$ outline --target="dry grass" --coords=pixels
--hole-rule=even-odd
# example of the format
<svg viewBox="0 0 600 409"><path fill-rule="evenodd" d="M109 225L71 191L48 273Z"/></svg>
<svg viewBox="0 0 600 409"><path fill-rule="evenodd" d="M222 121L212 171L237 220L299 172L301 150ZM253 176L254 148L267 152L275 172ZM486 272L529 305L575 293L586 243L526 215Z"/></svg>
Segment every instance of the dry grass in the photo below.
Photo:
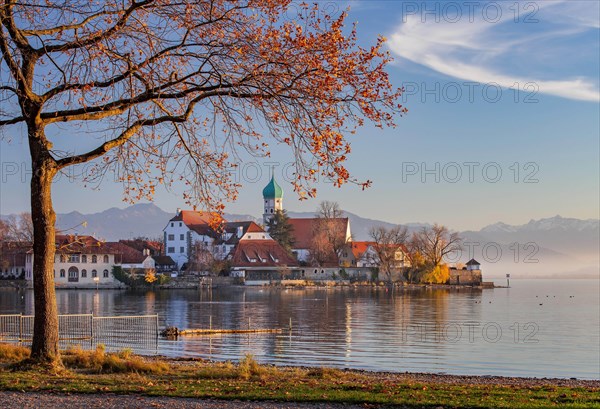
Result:
<svg viewBox="0 0 600 409"><path fill-rule="evenodd" d="M254 379L260 379L267 371L266 367L260 366L251 354L246 354L244 358L240 360L240 361L237 367L238 371L238 377L245 380Z"/></svg>
<svg viewBox="0 0 600 409"><path fill-rule="evenodd" d="M73 368L84 369L99 373L127 373L131 372L140 373L161 373L166 372L170 369L169 365L165 362L154 360L152 361L146 360L138 356L133 355L130 349L126 349L118 353L106 353L104 345L98 345L95 351L88 351L84 350L79 346L72 347L66 350L62 355L62 361L66 367Z"/></svg>
<svg viewBox="0 0 600 409"><path fill-rule="evenodd" d="M25 359L30 356L30 349L22 346L10 344L0 343L0 362L7 363L12 363L20 361Z"/></svg>
<svg viewBox="0 0 600 409"><path fill-rule="evenodd" d="M327 380L335 379L339 379L344 376L342 372L336 369L324 367L317 368L312 368L308 370L307 375L308 377L320 379L329 379Z"/></svg>

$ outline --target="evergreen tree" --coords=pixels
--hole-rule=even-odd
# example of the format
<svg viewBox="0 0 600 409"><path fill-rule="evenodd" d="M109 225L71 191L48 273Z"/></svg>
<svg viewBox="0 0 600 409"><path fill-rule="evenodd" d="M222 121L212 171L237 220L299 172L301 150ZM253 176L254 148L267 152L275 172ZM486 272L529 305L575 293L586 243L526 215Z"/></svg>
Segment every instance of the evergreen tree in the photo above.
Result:
<svg viewBox="0 0 600 409"><path fill-rule="evenodd" d="M290 253L294 244L293 227L289 222L289 217L286 211L277 210L272 218L268 221L268 231L271 237Z"/></svg>

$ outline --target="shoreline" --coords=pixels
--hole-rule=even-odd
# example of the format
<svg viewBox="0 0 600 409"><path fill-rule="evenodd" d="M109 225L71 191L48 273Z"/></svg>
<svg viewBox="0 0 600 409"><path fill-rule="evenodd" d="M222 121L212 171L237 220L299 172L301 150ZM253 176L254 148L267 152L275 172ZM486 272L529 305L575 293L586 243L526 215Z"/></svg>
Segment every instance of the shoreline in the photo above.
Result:
<svg viewBox="0 0 600 409"><path fill-rule="evenodd" d="M396 381L410 381L437 384L453 384L515 386L537 387L550 385L573 388L600 388L600 373L598 379L565 378L547 377L540 378L536 377L503 376L497 375L481 375L455 374L420 372L396 372L361 369L328 367L329 366L280 365L265 363L260 363L261 366L285 370L294 370L298 369L307 371L329 369L345 373L363 375L369 377L376 377L381 380ZM145 359L167 362L177 367L193 367L198 364L211 365L219 365L230 361L209 360L201 358L176 358L158 355L160 356L144 356Z"/></svg>
<svg viewBox="0 0 600 409"><path fill-rule="evenodd" d="M61 352L63 366L19 366L30 353L26 348L5 346L0 351L4 357L0 366L0 399L12 390L34 405L56 394L100 401L98 408L110 401L111 407L131 407L126 403L132 400L145 400L141 407L190 407L210 400L216 402L217 407L235 408L246 402L253 402L259 407L315 408L320 407L400 407L408 409L437 408L486 408L539 409L557 406L569 408L596 408L600 400L600 380L453 375L442 374L374 372L363 370L345 370L326 367L297 367L260 364L250 354L235 362L218 362L202 359L151 357L135 355L126 350L116 353L106 353L103 347L90 352L77 348ZM48 401L46 407L63 407Z"/></svg>

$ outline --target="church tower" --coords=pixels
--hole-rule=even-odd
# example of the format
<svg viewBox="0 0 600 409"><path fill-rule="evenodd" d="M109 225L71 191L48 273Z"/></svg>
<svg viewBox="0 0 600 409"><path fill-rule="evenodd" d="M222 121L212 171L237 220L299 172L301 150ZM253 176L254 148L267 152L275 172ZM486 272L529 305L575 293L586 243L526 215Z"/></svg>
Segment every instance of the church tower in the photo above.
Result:
<svg viewBox="0 0 600 409"><path fill-rule="evenodd" d="M263 190L264 210L263 219L263 223L266 231L268 228L268 223L271 219L276 211L283 211L283 204L282 200L283 196L283 190L274 179L274 172L270 181Z"/></svg>

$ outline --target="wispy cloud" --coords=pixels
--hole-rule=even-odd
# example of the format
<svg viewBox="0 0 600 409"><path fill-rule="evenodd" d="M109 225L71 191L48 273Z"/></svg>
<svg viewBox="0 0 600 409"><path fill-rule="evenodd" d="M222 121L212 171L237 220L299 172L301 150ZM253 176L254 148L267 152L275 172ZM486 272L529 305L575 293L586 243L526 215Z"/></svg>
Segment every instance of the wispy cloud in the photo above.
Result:
<svg viewBox="0 0 600 409"><path fill-rule="evenodd" d="M600 92L597 78L591 78L584 75L573 75L573 70L562 70L570 72L553 72L551 78L541 78L535 74L536 58L547 60L552 57L561 62L568 58L575 59L579 56L578 47L584 47L583 51L598 53L597 32L600 25L597 19L598 2L555 1L536 3L537 12L528 16L537 19L539 23L526 25L523 21L525 15L520 16L520 21L515 21L514 10L508 9L514 2L501 3L505 8L501 18L492 22L485 18L481 10L470 15L466 13L457 22L454 16L423 15L420 9L404 16L404 20L390 37L389 45L393 53L402 58L420 64L445 75L464 80L482 83L494 83L506 88L513 87L517 84L535 83L539 92L575 100L600 101ZM594 44L579 44L575 40L568 56L560 54L565 50L556 44L561 40L591 31L596 34Z"/></svg>

